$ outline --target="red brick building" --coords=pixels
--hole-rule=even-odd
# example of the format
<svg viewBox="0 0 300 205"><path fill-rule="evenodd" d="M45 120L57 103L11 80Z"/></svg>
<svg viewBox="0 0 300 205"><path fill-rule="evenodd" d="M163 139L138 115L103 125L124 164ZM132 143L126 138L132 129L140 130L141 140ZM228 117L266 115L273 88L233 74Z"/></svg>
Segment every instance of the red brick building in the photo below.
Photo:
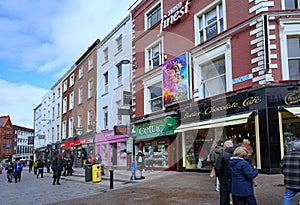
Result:
<svg viewBox="0 0 300 205"><path fill-rule="evenodd" d="M136 66L133 71L134 96L133 101L134 109L133 122L135 126L135 137L138 148L146 152L147 160L150 145L154 150L154 167L168 169L182 170L195 169L210 169L207 157L211 149L217 141L231 139L238 143L249 138L254 149L253 162L263 173L274 173L279 172L279 162L285 152L285 148L290 140L299 138L300 119L299 88L300 71L299 67L300 39L299 2L290 0L258 1L211 0L201 1L153 1L141 1L132 8L133 28L133 59Z"/></svg>
<svg viewBox="0 0 300 205"><path fill-rule="evenodd" d="M2 160L12 160L12 155L14 154L15 140L16 134L15 136L14 131L12 123L10 119L10 116L1 116L0 119L0 156Z"/></svg>

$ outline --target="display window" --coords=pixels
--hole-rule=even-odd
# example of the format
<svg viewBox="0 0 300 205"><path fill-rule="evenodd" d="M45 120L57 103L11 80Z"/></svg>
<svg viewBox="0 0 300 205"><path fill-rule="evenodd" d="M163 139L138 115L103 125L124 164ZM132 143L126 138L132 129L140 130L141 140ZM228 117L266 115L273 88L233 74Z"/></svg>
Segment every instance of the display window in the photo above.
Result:
<svg viewBox="0 0 300 205"><path fill-rule="evenodd" d="M154 167L168 167L168 140L153 140L155 141L147 142L143 142L143 152L145 155L145 166L151 169Z"/></svg>

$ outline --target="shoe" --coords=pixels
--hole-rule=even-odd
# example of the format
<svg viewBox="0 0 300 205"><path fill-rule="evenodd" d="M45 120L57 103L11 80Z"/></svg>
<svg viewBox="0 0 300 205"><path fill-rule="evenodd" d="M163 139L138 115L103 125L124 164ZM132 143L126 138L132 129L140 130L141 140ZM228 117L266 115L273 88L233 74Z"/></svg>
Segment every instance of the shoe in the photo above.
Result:
<svg viewBox="0 0 300 205"><path fill-rule="evenodd" d="M62 185L59 183L57 183L57 185Z"/></svg>
<svg viewBox="0 0 300 205"><path fill-rule="evenodd" d="M55 185L55 183L52 184Z"/></svg>

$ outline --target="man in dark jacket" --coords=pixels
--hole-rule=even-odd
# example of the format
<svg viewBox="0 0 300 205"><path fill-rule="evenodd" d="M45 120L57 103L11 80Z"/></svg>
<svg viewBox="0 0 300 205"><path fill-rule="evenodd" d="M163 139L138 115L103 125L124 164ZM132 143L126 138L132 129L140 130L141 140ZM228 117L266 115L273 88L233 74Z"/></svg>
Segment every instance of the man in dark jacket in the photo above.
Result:
<svg viewBox="0 0 300 205"><path fill-rule="evenodd" d="M231 183L231 175L229 169L229 161L231 156L233 156L234 149L235 149L231 140L228 140L224 142L224 151L220 153L215 164L215 169L216 177L218 177L220 185L220 192L219 190L220 196L220 205L229 205L230 203Z"/></svg>
<svg viewBox="0 0 300 205"><path fill-rule="evenodd" d="M44 170L45 164L45 162L41 159L39 159L38 162L37 166L38 170L37 177L38 178L40 174L42 179L43 177Z"/></svg>
<svg viewBox="0 0 300 205"><path fill-rule="evenodd" d="M57 185L62 185L59 182L62 170L63 170L63 165L64 167L63 161L60 154L59 155L58 153L57 158L55 158L52 162L51 167L53 171L53 184L54 186L56 182Z"/></svg>
<svg viewBox="0 0 300 205"><path fill-rule="evenodd" d="M290 146L288 148L287 153L283 158L280 164L281 171L284 176L285 192L282 201L282 205L291 205L293 201L295 195L299 192L300 192L300 174L299 176L300 170L300 140L298 140L290 142Z"/></svg>

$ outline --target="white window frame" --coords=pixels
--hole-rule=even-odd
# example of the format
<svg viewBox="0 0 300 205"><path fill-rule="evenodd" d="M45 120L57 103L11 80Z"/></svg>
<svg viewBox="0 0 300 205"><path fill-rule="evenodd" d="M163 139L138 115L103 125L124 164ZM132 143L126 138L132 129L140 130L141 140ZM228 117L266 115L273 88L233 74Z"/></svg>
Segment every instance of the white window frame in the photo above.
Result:
<svg viewBox="0 0 300 205"><path fill-rule="evenodd" d="M74 84L75 77L74 72L70 77L70 83L69 87L73 86Z"/></svg>
<svg viewBox="0 0 300 205"><path fill-rule="evenodd" d="M299 35L300 33L300 20L281 20L280 23L280 28L281 26L280 33L280 46L281 50L282 76L282 80L289 80L289 68L288 64L287 39L288 36Z"/></svg>
<svg viewBox="0 0 300 205"><path fill-rule="evenodd" d="M108 77L109 79L108 72L106 72L103 74L104 80L104 94L108 93L108 90L109 81Z"/></svg>
<svg viewBox="0 0 300 205"><path fill-rule="evenodd" d="M217 8L217 26L218 32L217 30L217 35L227 29L226 20L226 5L225 0L216 0L214 1L200 11L194 15L194 23L195 41L195 45L197 45L208 40L204 31L204 34L203 41L201 41L200 36L200 22L199 24L200 18L204 16L215 8ZM223 31L220 31L220 26L219 9L219 5L222 4L223 14ZM203 25L205 25L205 18L201 18L203 19L202 24Z"/></svg>
<svg viewBox="0 0 300 205"><path fill-rule="evenodd" d="M93 126L92 128L93 124L93 110L89 110L87 114L87 124L88 130L93 130Z"/></svg>
<svg viewBox="0 0 300 205"><path fill-rule="evenodd" d="M145 59L146 71L148 71L152 69L162 65L163 61L163 39L158 39L158 40L154 42L145 48ZM153 50L158 46L159 48L159 52L158 56L159 64L158 66L154 66L153 63L153 59L156 59L154 58L153 57Z"/></svg>
<svg viewBox="0 0 300 205"><path fill-rule="evenodd" d="M69 110L72 110L74 107L74 91L70 93L69 96Z"/></svg>
<svg viewBox="0 0 300 205"><path fill-rule="evenodd" d="M106 107L103 107L103 128L106 129L108 128L108 106L104 106Z"/></svg>
<svg viewBox="0 0 300 205"><path fill-rule="evenodd" d="M67 125L66 120L64 120L62 124L62 138L65 139L66 137L66 123Z"/></svg>
<svg viewBox="0 0 300 205"><path fill-rule="evenodd" d="M116 40L116 53L119 53L121 50L122 52L123 44L122 40L123 42L122 35L120 35L116 38L115 42Z"/></svg>
<svg viewBox="0 0 300 205"><path fill-rule="evenodd" d="M83 76L83 67L81 67L79 68L78 77L79 75L78 79L81 79Z"/></svg>
<svg viewBox="0 0 300 205"><path fill-rule="evenodd" d="M94 65L93 61L93 57L91 57L88 61L88 70L89 72L92 68L93 70Z"/></svg>
<svg viewBox="0 0 300 205"><path fill-rule="evenodd" d="M64 115L67 111L67 98L66 96L63 100L63 113Z"/></svg>
<svg viewBox="0 0 300 205"><path fill-rule="evenodd" d="M83 102L83 87L82 86L78 88L78 104L82 104Z"/></svg>
<svg viewBox="0 0 300 205"><path fill-rule="evenodd" d="M67 90L67 81L66 79L63 83L63 92L66 92Z"/></svg>
<svg viewBox="0 0 300 205"><path fill-rule="evenodd" d="M69 118L68 134L68 137L73 137L74 126L73 122L74 124L74 120L72 116L71 118Z"/></svg>
<svg viewBox="0 0 300 205"><path fill-rule="evenodd" d="M144 23L145 27L144 25L145 30L146 30L150 28L158 22L160 22L163 16L162 12L163 10L161 2L160 1L158 2L154 5L146 12L145 11L144 18L145 22ZM155 11L159 6L160 8L160 19L156 22L149 26L148 21L148 16Z"/></svg>
<svg viewBox="0 0 300 205"><path fill-rule="evenodd" d="M121 63L117 65L116 66L117 80L117 84L118 86L122 84L122 74L123 76L122 68L122 64Z"/></svg>
<svg viewBox="0 0 300 205"><path fill-rule="evenodd" d="M88 82L88 99L92 97L93 97L93 79L90 79Z"/></svg>
<svg viewBox="0 0 300 205"><path fill-rule="evenodd" d="M109 57L108 48L107 46L104 50L103 48L103 57L104 63L108 62Z"/></svg>
<svg viewBox="0 0 300 205"><path fill-rule="evenodd" d="M162 82L162 70L160 70L160 71L156 73L156 75L150 77L152 78L148 78L143 81L144 93L144 113L147 114L148 114L152 113L150 101L151 99L151 95L149 90L149 86L150 87L159 83ZM162 109L164 109L164 105L161 106L163 106ZM163 101L162 102L163 104Z"/></svg>
<svg viewBox="0 0 300 205"><path fill-rule="evenodd" d="M78 115L77 120L78 118L77 124L78 128L82 128L82 115Z"/></svg>
<svg viewBox="0 0 300 205"><path fill-rule="evenodd" d="M202 99L206 97L204 96L203 91L203 86L201 80L201 65L205 64L212 60L219 58L220 56L224 56L225 61L226 85L225 92L229 92L233 90L232 79L232 74L231 55L231 51L230 40L226 40L226 41L221 42L213 47L210 48L206 50L202 51L198 54L194 54L193 58L194 60L193 64L194 64L193 74L194 82L194 86L190 86L195 88L194 89L198 91L196 100ZM195 98L195 94L194 92L194 96Z"/></svg>

